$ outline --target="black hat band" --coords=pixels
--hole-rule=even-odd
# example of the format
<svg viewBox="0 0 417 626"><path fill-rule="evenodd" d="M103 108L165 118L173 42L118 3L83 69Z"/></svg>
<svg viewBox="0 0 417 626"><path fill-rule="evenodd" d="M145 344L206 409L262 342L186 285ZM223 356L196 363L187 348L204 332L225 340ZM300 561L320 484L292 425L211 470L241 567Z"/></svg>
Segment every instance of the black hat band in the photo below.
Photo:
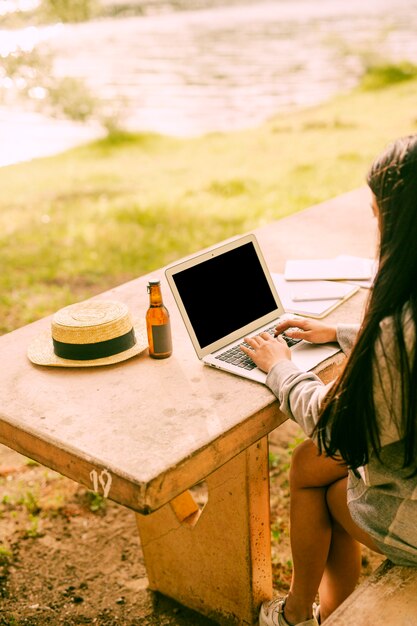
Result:
<svg viewBox="0 0 417 626"><path fill-rule="evenodd" d="M128 350L136 344L136 339L133 327L129 332L121 336L111 339L91 344L72 344L63 342L53 339L54 353L61 358L73 360L93 360L108 357L119 353Z"/></svg>

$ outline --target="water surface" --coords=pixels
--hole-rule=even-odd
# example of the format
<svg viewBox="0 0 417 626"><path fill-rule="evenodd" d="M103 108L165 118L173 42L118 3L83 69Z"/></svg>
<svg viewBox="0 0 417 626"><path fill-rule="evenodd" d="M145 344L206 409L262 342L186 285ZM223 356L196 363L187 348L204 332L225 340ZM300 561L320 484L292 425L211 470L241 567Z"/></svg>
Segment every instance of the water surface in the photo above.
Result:
<svg viewBox="0 0 417 626"><path fill-rule="evenodd" d="M53 59L52 72L56 77L69 76L82 79L111 115L115 115L125 128L137 131L148 130L182 136L198 135L213 131L227 131L256 126L276 113L320 102L334 94L356 85L368 60L411 61L417 63L417 0L268 0L182 0L176 3L159 0L130 2L139 7L143 14L131 17L102 19L80 24L55 24L50 26L0 32L0 54L6 55L19 48L51 54ZM7 106L0 110L0 134L7 123ZM49 122L53 133L59 134L64 123ZM74 126L74 142L78 132L90 137L84 128ZM96 133L97 127L91 127L89 132ZM33 98L43 96L41 90ZM15 141L15 152L20 143ZM65 124L65 137L69 134Z"/></svg>

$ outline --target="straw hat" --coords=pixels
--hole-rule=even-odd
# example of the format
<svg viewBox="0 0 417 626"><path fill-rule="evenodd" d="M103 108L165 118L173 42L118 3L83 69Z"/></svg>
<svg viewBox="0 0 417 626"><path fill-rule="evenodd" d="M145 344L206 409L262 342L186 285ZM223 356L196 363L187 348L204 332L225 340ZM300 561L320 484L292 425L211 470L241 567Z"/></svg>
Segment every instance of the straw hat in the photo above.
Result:
<svg viewBox="0 0 417 626"><path fill-rule="evenodd" d="M116 301L92 300L67 306L54 314L51 325L51 332L44 332L34 339L28 347L28 358L34 363L39 365L65 367L87 367L114 364L128 359L145 350L148 346L145 319L133 324L128 308L124 303Z"/></svg>

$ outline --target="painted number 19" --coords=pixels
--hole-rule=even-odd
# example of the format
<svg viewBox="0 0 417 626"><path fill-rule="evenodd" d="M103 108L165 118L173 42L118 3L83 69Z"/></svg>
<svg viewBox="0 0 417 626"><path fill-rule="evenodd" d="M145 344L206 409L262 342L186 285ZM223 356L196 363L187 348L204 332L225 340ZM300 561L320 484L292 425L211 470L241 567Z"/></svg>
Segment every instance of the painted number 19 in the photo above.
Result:
<svg viewBox="0 0 417 626"><path fill-rule="evenodd" d="M101 488L104 496L106 499L109 494L112 482L112 477L108 470L104 469L99 473L95 470L90 471L90 478L93 484L93 491L99 493Z"/></svg>

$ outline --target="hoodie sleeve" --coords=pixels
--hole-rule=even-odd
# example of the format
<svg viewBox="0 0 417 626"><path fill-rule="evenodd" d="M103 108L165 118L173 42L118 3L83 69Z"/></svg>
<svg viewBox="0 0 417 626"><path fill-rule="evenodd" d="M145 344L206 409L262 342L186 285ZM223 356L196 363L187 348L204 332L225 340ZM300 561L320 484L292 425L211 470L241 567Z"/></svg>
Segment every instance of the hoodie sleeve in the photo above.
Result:
<svg viewBox="0 0 417 626"><path fill-rule="evenodd" d="M359 331L360 326L357 324L337 324L337 340L343 352L348 356L352 350L354 344Z"/></svg>
<svg viewBox="0 0 417 626"><path fill-rule="evenodd" d="M310 437L318 420L321 405L326 394L333 383L326 385L312 372L303 372L289 360L284 360L277 363L269 372L266 383L277 398L282 412L290 418L298 423L307 435Z"/></svg>
<svg viewBox="0 0 417 626"><path fill-rule="evenodd" d="M268 373L266 384L278 399L281 411L291 419L297 422L307 435L311 436L318 419L323 400L333 384L333 381L326 385L312 372L305 372L301 370L290 360L284 360L277 363ZM359 325L347 324L340 324L337 328L337 339L344 353L348 355L352 349L359 329Z"/></svg>

